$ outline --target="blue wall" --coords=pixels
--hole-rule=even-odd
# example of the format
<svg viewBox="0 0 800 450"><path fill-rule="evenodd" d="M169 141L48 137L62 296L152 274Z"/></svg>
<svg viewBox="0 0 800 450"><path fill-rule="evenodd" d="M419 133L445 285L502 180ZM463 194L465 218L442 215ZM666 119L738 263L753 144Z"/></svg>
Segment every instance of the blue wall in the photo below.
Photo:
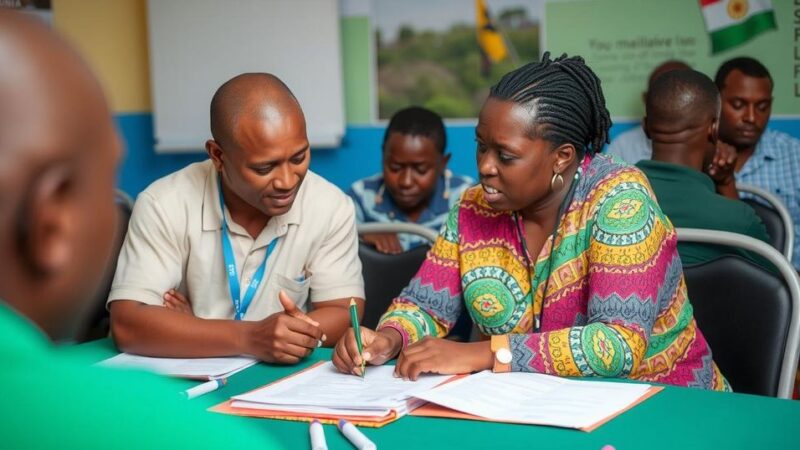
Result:
<svg viewBox="0 0 800 450"><path fill-rule="evenodd" d="M155 180L194 162L205 160L207 155L202 150L202 142L198 146L198 154L156 154L154 150L152 114L121 114L115 118L124 138L127 152L120 170L119 186L134 197ZM345 190L353 181L380 171L380 149L384 128L377 126L348 126L342 144L339 148L312 151L311 169ZM449 167L455 172L476 177L475 158L474 125L453 125L447 127L448 151L453 154ZM800 137L800 119L774 119L769 123L772 128L789 133ZM629 122L613 125L611 132L612 138L621 132L638 124Z"/></svg>

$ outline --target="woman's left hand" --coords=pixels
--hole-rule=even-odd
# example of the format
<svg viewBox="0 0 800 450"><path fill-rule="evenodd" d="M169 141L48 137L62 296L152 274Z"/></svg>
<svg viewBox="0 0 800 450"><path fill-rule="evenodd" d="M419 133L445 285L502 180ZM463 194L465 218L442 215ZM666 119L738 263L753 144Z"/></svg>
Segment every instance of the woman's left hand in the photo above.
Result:
<svg viewBox="0 0 800 450"><path fill-rule="evenodd" d="M456 374L470 373L492 368L494 363L494 356L491 350L490 341L486 341L470 343L462 343L440 338L426 337L420 341L408 346L398 357L394 374L407 380L416 381L421 373Z"/></svg>

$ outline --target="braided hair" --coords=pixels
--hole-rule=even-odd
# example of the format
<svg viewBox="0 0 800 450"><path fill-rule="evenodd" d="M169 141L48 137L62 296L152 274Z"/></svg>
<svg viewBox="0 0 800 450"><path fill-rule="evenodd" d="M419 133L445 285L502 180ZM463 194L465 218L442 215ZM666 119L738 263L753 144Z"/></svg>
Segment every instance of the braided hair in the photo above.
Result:
<svg viewBox="0 0 800 450"><path fill-rule="evenodd" d="M551 61L549 52L545 52L540 62L532 62L504 75L498 83L491 88L490 97L513 102L527 107L530 112L534 112L531 133L552 143L557 147L566 143L572 144L579 152L599 153L608 141L608 132L611 125L611 120L600 85L600 80L579 55L570 57L565 54Z"/></svg>

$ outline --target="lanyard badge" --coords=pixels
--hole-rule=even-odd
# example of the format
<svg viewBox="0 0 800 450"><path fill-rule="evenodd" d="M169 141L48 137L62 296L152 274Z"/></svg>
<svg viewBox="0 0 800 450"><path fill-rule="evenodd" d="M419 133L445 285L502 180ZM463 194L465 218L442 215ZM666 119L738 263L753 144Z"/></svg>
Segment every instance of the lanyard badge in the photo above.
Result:
<svg viewBox="0 0 800 450"><path fill-rule="evenodd" d="M229 287L235 315L235 320L242 320L260 285L264 276L266 268L266 263L274 249L278 241L277 237L270 242L267 247L264 259L255 273L247 286L243 298L241 294L241 288L236 266L235 257L229 235L229 228L224 213L224 199L220 180L218 184L221 211L222 215L222 239L223 251L226 273L228 279Z"/></svg>

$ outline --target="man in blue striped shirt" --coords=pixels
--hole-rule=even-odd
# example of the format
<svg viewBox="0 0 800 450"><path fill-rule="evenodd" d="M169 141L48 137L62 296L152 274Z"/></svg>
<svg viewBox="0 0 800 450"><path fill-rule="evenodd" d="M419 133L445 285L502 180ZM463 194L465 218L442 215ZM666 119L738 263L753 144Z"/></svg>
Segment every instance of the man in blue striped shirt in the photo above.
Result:
<svg viewBox="0 0 800 450"><path fill-rule="evenodd" d="M767 69L754 58L740 57L727 61L720 66L714 81L720 90L722 102L719 136L721 140L735 148L738 156L735 167L735 179L737 183L743 183L761 187L773 193L783 200L791 215L794 222L795 243L792 262L796 268L800 268L800 140L787 134L766 128L771 113L773 81Z"/></svg>
<svg viewBox="0 0 800 450"><path fill-rule="evenodd" d="M460 198L462 193L475 182L468 177L452 174L446 167L450 157L445 151L446 137L442 118L435 113L422 107L410 107L397 112L391 119L384 136L383 149L383 172L357 181L347 193L354 199L357 223L384 222L407 222L422 225L438 232L446 219L450 209ZM365 234L362 239L374 245L378 251L385 253L399 253L426 243L424 238L408 234Z"/></svg>

